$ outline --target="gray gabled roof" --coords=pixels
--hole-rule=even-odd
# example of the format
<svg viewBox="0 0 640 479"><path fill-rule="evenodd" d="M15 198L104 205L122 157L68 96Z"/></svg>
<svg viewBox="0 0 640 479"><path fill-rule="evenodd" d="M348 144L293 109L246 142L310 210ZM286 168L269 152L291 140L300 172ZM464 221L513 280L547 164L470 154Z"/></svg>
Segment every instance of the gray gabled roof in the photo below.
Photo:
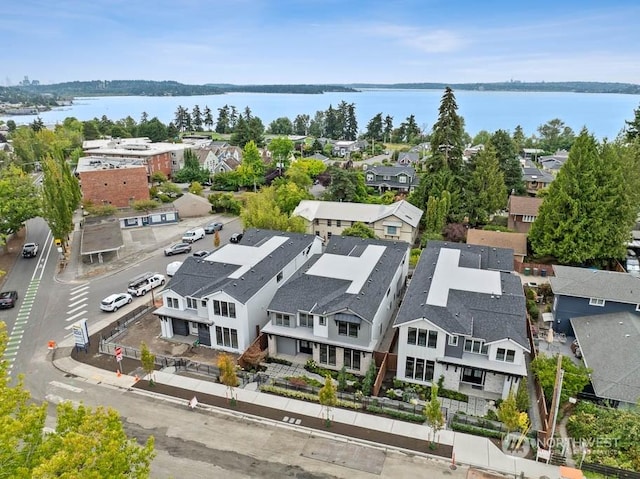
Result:
<svg viewBox="0 0 640 479"><path fill-rule="evenodd" d="M526 312L524 292L519 277L510 273L513 263L513 251L509 249L493 248L462 244L430 241L421 255L395 321L395 327L423 318L428 320L449 333L469 336L491 342L509 338L529 351L529 344L526 333ZM457 264L447 263L453 258L457 258Z"/></svg>
<svg viewBox="0 0 640 479"><path fill-rule="evenodd" d="M524 167L522 170L522 174L524 181L536 181L540 183L550 183L553 181L554 177L548 173L535 167Z"/></svg>
<svg viewBox="0 0 640 479"><path fill-rule="evenodd" d="M370 166L365 170L365 174L370 171L378 175L396 176L403 173L408 176L415 177L416 175L415 169L413 167L401 165L395 166L385 166L373 165L375 166Z"/></svg>
<svg viewBox="0 0 640 479"><path fill-rule="evenodd" d="M571 318L571 323L582 353L583 359L587 367L592 369L591 380L596 395L602 398L610 399L632 403L636 403L640 397L640 316L627 312L582 317Z"/></svg>
<svg viewBox="0 0 640 479"><path fill-rule="evenodd" d="M409 247L409 243L367 239L344 236L333 236L324 254L314 256L307 264L280 287L269 306L268 310L289 313L294 315L299 311L312 312L319 314L328 314L347 310L371 322L382 301L386 299L386 294L391 285L394 274L407 254ZM347 279L350 275L348 271L327 271L327 275L312 274L318 269L317 265L327 255L336 255L354 258L361 257L370 245L385 248L375 264L362 265L370 268L369 274L361 278L362 287L355 291L349 291L353 283L357 282L358 272L352 272L354 281Z"/></svg>
<svg viewBox="0 0 640 479"><path fill-rule="evenodd" d="M245 232L240 244L227 244L207 258L201 259L190 256L186 259L168 284L166 289L173 291L183 297L189 296L200 298L222 290L241 303L245 303L269 281L297 256L311 246L314 241L320 241L313 235L266 230L249 229ZM282 243L262 258L257 257L255 263L246 265L243 273L238 277L234 277L242 267L239 262L225 262L215 261L216 253L221 252L220 257L246 256L247 252L246 248L250 246L258 247L275 237L283 238Z"/></svg>
<svg viewBox="0 0 640 479"><path fill-rule="evenodd" d="M553 265L554 276L550 277L551 286L554 294L559 295L587 298L595 298L624 303L640 304L640 278L624 273L558 265Z"/></svg>

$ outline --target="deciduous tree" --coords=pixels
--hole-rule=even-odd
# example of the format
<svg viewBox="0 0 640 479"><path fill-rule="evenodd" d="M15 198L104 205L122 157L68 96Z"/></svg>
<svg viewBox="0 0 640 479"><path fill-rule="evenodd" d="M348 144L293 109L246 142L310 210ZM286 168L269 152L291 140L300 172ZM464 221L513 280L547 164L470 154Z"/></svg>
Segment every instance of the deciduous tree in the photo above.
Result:
<svg viewBox="0 0 640 479"><path fill-rule="evenodd" d="M562 388L560 398L561 405L566 403L570 397L576 397L590 381L589 376L591 370L584 367L576 365L568 356L563 356L561 366L564 371ZM538 379L544 391L546 400L550 403L552 399L556 375L557 357L538 355L531 363L531 369Z"/></svg>
<svg viewBox="0 0 640 479"><path fill-rule="evenodd" d="M5 246L8 235L20 230L23 224L29 219L37 217L41 214L41 198L38 189L33 182L33 178L15 165L12 164L0 170L0 219L0 248Z"/></svg>
<svg viewBox="0 0 640 479"><path fill-rule="evenodd" d="M69 402L62 402L57 408L55 431L43 435L47 413L47 403L37 404L31 399L28 391L24 389L22 375L15 380L7 375L7 361L1 360L0 368L0 476L4 478L96 477L128 477L138 479L148 478L150 474L150 463L154 456L154 438L150 437L142 447L133 440L127 438L119 415L115 410L102 408L92 409L81 405L76 408ZM5 324L0 321L0 357L5 356L7 337Z"/></svg>
<svg viewBox="0 0 640 479"><path fill-rule="evenodd" d="M228 390L228 395L227 399L229 399L232 405L235 405L236 399L234 395L234 388L238 386L239 382L237 377L235 360L230 355L222 352L218 357L217 364L220 374L220 382L226 386Z"/></svg>
<svg viewBox="0 0 640 479"><path fill-rule="evenodd" d="M436 444L436 438L439 431L444 427L445 419L441 409L441 405L437 395L438 391L438 385L433 384L431 388L431 399L425 405L423 413L426 416L427 422L431 429L432 433L431 435L430 448L434 448Z"/></svg>
<svg viewBox="0 0 640 479"><path fill-rule="evenodd" d="M345 228L342 232L341 236L353 236L363 238L375 239L377 238L373 229L367 227L364 223L360 222L354 222L351 227Z"/></svg>
<svg viewBox="0 0 640 479"><path fill-rule="evenodd" d="M336 406L337 402L336 386L335 386L331 377L328 373L325 377L325 382L323 387L318 391L319 403L325 408L325 423L326 427L331 427L331 416L332 408Z"/></svg>
<svg viewBox="0 0 640 479"><path fill-rule="evenodd" d="M257 193L247 193L245 205L241 213L241 218L245 228L255 228L276 230L302 233L306 230L304 218L298 216L292 217L282 211L278 204L276 196L276 188L273 186L264 188Z"/></svg>
<svg viewBox="0 0 640 479"><path fill-rule="evenodd" d="M140 348L141 360L142 365L143 369L149 378L149 382L150 386L154 386L154 378L153 374L155 370L155 361L156 357L149 349L145 342L143 341Z"/></svg>

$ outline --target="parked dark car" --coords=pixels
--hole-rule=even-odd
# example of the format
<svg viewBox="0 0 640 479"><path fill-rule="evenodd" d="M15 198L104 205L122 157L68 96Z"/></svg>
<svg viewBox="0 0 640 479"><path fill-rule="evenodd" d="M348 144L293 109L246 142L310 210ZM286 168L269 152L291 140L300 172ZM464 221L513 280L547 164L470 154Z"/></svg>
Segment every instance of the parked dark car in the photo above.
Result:
<svg viewBox="0 0 640 479"><path fill-rule="evenodd" d="M223 223L218 222L214 222L209 224L205 226L205 233L208 234L212 234L216 232L214 231L221 231L223 228Z"/></svg>
<svg viewBox="0 0 640 479"><path fill-rule="evenodd" d="M186 253L190 252L192 248L190 244L182 242L183 243L177 243L165 249L164 252L165 256L170 256L176 254Z"/></svg>
<svg viewBox="0 0 640 479"><path fill-rule="evenodd" d="M241 233L235 233L231 235L230 240L231 243L239 243L241 240L243 236L243 234Z"/></svg>
<svg viewBox="0 0 640 479"><path fill-rule="evenodd" d="M18 299L18 295L17 291L5 291L0 293L0 308L4 309L9 308L14 308Z"/></svg>
<svg viewBox="0 0 640 479"><path fill-rule="evenodd" d="M36 257L39 249L39 245L36 243L30 242L32 243L25 243L23 247L22 254L23 257L28 258Z"/></svg>
<svg viewBox="0 0 640 479"><path fill-rule="evenodd" d="M196 257L200 258L205 257L211 254L211 251L205 250L200 250L193 253L193 256Z"/></svg>

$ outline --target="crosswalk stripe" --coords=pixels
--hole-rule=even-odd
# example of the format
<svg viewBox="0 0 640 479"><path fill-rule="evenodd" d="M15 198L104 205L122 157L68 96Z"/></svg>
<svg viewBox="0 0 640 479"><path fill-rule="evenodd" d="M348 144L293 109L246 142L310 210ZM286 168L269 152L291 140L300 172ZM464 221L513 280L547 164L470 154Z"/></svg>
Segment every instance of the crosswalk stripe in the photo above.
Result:
<svg viewBox="0 0 640 479"><path fill-rule="evenodd" d="M68 304L69 307L73 307L81 303L86 303L86 302L88 298L83 298L77 301L73 301L75 302Z"/></svg>
<svg viewBox="0 0 640 479"><path fill-rule="evenodd" d="M68 322L73 320L87 313L86 309L70 317L66 318L67 323Z"/></svg>

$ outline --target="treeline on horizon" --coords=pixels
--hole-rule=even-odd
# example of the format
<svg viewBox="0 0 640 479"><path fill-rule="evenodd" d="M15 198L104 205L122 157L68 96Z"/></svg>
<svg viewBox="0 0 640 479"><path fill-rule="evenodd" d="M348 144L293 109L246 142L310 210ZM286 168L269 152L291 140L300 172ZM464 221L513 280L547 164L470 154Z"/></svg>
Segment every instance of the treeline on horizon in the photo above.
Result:
<svg viewBox="0 0 640 479"><path fill-rule="evenodd" d="M95 80L93 81L77 81L46 85L37 84L3 87L0 91L0 102L6 94L7 96L18 92L22 94L51 95L60 99L81 96L182 96L213 95L237 92L268 93L319 94L326 92L357 92L353 88L337 85L234 85L222 84L188 85L173 81L119 80L107 81Z"/></svg>
<svg viewBox="0 0 640 479"><path fill-rule="evenodd" d="M362 89L372 88L387 89L430 89L441 90L447 87L462 91L504 91L527 92L559 92L640 94L640 84L605 82L525 82L515 81L488 83L402 83L388 84L366 83L342 84L292 84L250 85L216 84L190 85L172 81L124 80L96 80L92 81L76 81L45 85L23 85L7 87L0 87L0 101L20 101L26 103L34 103L34 99L28 95L36 95L43 105L55 99L67 99L79 96L181 96L212 95L230 93L243 93L318 94L329 92L356 92Z"/></svg>

